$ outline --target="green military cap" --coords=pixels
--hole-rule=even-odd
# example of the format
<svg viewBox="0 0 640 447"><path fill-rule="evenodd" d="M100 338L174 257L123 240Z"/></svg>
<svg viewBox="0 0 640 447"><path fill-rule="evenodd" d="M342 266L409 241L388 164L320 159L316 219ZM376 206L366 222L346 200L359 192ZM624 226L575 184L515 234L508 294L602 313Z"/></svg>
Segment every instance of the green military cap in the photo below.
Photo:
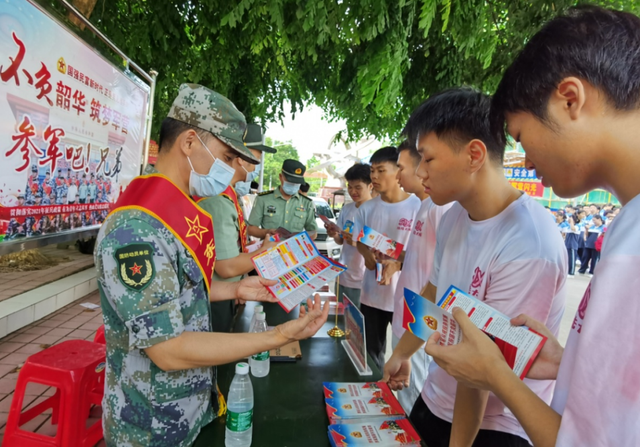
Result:
<svg viewBox="0 0 640 447"><path fill-rule="evenodd" d="M181 84L178 95L174 101L167 117L178 120L211 133L238 153L242 158L257 164L260 160L255 157L244 144L243 139L246 129L246 122L244 117L230 100L222 95L198 84Z"/></svg>
<svg viewBox="0 0 640 447"><path fill-rule="evenodd" d="M252 149L258 150L262 152L272 153L276 153L277 149L264 145L264 136L262 130L260 126L256 124L247 124L247 128L246 132L244 136L244 145Z"/></svg>
<svg viewBox="0 0 640 447"><path fill-rule="evenodd" d="M292 183L303 184L305 183L304 176L306 169L305 165L300 162L296 160L290 159L286 159L283 163L282 172L287 181Z"/></svg>

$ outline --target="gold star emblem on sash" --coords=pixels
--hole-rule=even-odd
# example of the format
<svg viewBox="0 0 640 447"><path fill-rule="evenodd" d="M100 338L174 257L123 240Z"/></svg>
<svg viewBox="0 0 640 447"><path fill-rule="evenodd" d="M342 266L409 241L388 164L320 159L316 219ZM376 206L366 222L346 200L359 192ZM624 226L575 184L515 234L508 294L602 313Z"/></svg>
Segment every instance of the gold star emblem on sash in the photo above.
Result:
<svg viewBox="0 0 640 447"><path fill-rule="evenodd" d="M185 216L185 219L189 227L186 237L194 236L198 240L201 245L202 241L202 235L210 230L205 227L200 225L199 221L199 217L197 214L193 220L192 220Z"/></svg>

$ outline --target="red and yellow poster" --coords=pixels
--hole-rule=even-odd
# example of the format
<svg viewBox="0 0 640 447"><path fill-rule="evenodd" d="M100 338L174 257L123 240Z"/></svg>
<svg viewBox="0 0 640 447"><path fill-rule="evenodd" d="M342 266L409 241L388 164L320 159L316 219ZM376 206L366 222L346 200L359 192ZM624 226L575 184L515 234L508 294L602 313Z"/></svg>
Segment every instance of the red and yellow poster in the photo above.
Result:
<svg viewBox="0 0 640 447"><path fill-rule="evenodd" d="M139 173L145 136L145 122L148 100L148 87L138 79L119 70L65 28L27 0L0 3L0 235L5 241L45 234L49 234L100 224L127 184Z"/></svg>

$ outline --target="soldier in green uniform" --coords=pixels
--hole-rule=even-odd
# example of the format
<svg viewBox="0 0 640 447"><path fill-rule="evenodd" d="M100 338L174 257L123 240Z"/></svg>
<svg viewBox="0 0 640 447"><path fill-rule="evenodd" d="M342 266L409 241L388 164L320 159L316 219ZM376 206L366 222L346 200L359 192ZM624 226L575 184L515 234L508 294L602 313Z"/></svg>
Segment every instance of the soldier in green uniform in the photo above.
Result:
<svg viewBox="0 0 640 447"><path fill-rule="evenodd" d="M216 263L213 276L214 281L222 281L235 282L240 280L242 276L254 269L251 257L274 246L275 242L264 241L261 248L250 253L247 252L248 234L244 213L240 205L240 198L249 193L251 183L259 174L261 165L253 165L237 157L231 165L235 170L235 174L231 181L231 185L222 194L197 202L201 207L212 215L216 245ZM211 302L212 314L212 324L214 332L230 332L235 306L234 301ZM275 149L262 144L263 138L261 127L255 124L248 124L244 139L245 145L256 158L260 159L262 152L275 153Z"/></svg>
<svg viewBox="0 0 640 447"><path fill-rule="evenodd" d="M309 232L311 237L315 239L317 227L315 216L315 210L312 199L299 193L300 186L305 183L304 176L305 166L297 160L288 159L283 162L282 170L280 176L281 185L275 190L261 193L255 200L249 220L249 235L263 239L267 235L272 233L280 226L293 233L298 233L305 230Z"/></svg>
<svg viewBox="0 0 640 447"><path fill-rule="evenodd" d="M103 415L104 436L108 447L184 447L192 445L203 428L216 417L217 402L215 365L232 362L313 335L327 319L328 306L322 310L319 299L310 304L309 312L301 311L301 317L261 334L212 333L209 301L236 299L272 301L265 287L275 282L255 277L232 283L210 281L215 261L215 248L210 216L192 200L192 196L215 196L226 188L235 173L231 165L238 156L251 163L258 162L241 140L246 124L243 116L228 99L202 86L184 84L160 130L160 149L156 168L149 167L144 175L133 180L119 197L116 207L103 224L96 242L95 261L106 335L107 359Z"/></svg>

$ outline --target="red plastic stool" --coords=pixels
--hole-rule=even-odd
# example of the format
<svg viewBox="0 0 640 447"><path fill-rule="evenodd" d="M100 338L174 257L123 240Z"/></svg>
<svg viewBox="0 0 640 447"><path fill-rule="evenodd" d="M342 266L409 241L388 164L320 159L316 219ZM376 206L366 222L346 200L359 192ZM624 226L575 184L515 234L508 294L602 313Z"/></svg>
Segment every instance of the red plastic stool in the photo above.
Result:
<svg viewBox="0 0 640 447"><path fill-rule="evenodd" d="M105 331L104 325L101 325L96 332L96 333L94 337L94 343L106 344Z"/></svg>
<svg viewBox="0 0 640 447"><path fill-rule="evenodd" d="M20 371L4 435L3 447L32 447L49 446L82 447L94 446L103 436L101 419L86 428L86 423L92 405L101 405L104 390L103 386L106 355L105 345L83 340L71 340L53 346L29 357ZM26 387L29 381L55 387L57 391L53 396L26 411L21 411ZM19 427L42 413L52 407L52 424L59 424L55 438L22 430Z"/></svg>

